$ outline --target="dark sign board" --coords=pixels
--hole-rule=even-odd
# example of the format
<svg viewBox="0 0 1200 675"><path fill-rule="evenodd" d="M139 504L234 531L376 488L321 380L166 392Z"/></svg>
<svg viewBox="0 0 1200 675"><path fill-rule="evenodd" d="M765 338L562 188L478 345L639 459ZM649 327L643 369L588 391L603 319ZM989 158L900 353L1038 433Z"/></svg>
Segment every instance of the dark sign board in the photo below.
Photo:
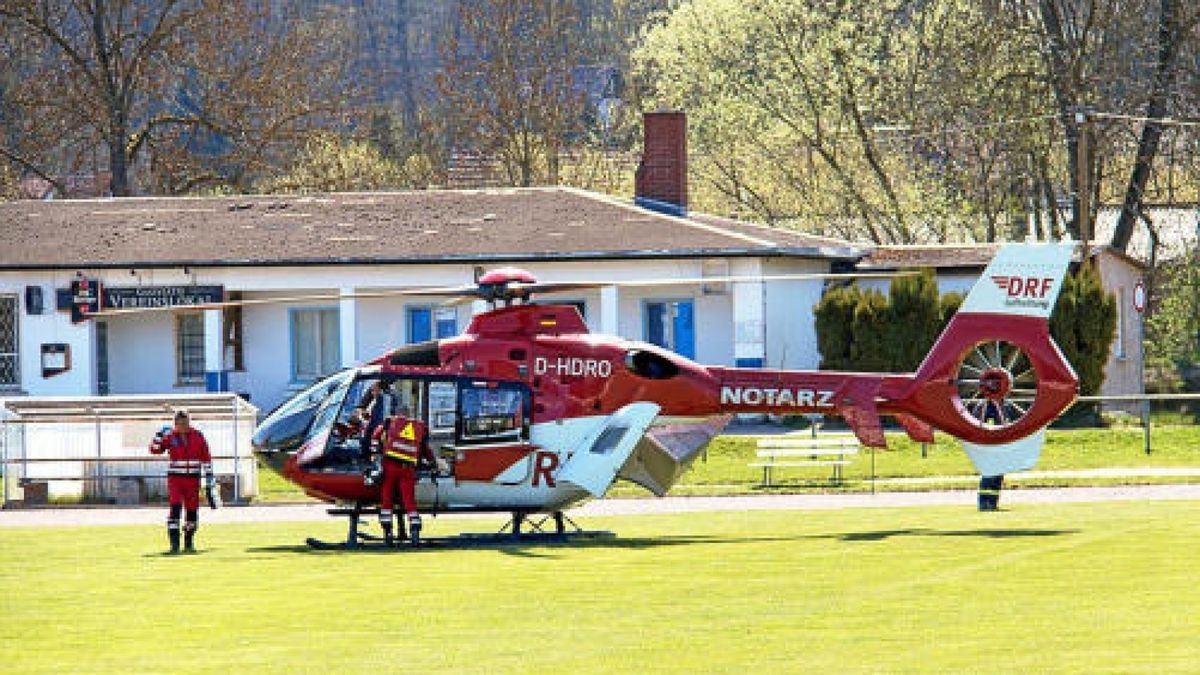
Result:
<svg viewBox="0 0 1200 675"><path fill-rule="evenodd" d="M102 286L99 281L85 278L77 278L70 283L72 323L79 323L87 320L87 315L100 311L103 306L102 291Z"/></svg>
<svg viewBox="0 0 1200 675"><path fill-rule="evenodd" d="M71 366L70 345L65 343L48 343L41 346L42 377L48 378L70 370Z"/></svg>
<svg viewBox="0 0 1200 675"><path fill-rule="evenodd" d="M224 287L219 285L211 286L161 286L139 287L107 287L102 289L103 308L114 309L150 308L197 305L223 302L224 298ZM74 301L75 281L69 290L60 289L57 293L57 308L61 310L71 309L75 317ZM98 286L98 282L92 281L92 285ZM87 311L99 311L98 307Z"/></svg>
<svg viewBox="0 0 1200 675"><path fill-rule="evenodd" d="M153 308L198 305L217 303L224 301L224 287L219 285L210 286L156 286L134 287L109 287L104 289L104 303L107 308L120 309Z"/></svg>

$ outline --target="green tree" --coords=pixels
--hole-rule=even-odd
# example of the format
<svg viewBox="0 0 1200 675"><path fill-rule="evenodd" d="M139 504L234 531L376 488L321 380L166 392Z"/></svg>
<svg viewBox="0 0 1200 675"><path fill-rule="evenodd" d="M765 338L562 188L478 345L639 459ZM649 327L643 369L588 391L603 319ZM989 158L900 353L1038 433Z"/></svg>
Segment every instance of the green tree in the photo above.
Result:
<svg viewBox="0 0 1200 675"><path fill-rule="evenodd" d="M1145 344L1147 368L1159 372L1162 379L1173 382L1178 374L1194 389L1197 385L1194 381L1200 374L1200 251L1192 250L1180 258L1160 265L1154 272L1150 305L1145 324Z"/></svg>
<svg viewBox="0 0 1200 675"><path fill-rule="evenodd" d="M1081 395L1090 396L1098 393L1105 377L1105 368L1116 333L1117 311L1115 296L1104 289L1098 272L1091 263L1081 265L1077 271L1066 276L1050 320L1050 333L1079 377Z"/></svg>
<svg viewBox="0 0 1200 675"><path fill-rule="evenodd" d="M1046 89L1035 80L1037 44L1031 33L1012 30L1013 20L993 6L969 0L892 0L856 3L813 0L696 0L681 3L663 24L652 28L634 58L647 107L660 105L688 110L700 207L723 213L737 210L774 224L790 223L851 238L891 244L957 238L996 238L1025 211L1030 140L1037 127L1017 125L982 127L1000 117L1035 116L1049 111Z"/></svg>
<svg viewBox="0 0 1200 675"><path fill-rule="evenodd" d="M938 336L942 325L942 316L936 277L932 269L926 268L919 273L894 279L890 285L888 306L886 314L887 329L890 334L888 345L888 369L896 371L913 371L919 365Z"/></svg>
<svg viewBox="0 0 1200 675"><path fill-rule="evenodd" d="M943 332L959 309L966 297L963 294L955 292L951 292L942 295L939 299L939 310L940 324L938 332L939 336Z"/></svg>
<svg viewBox="0 0 1200 675"><path fill-rule="evenodd" d="M345 141L331 134L321 134L310 139L301 155L286 172L269 178L256 185L257 190L265 193L288 192L316 192L365 191L416 186L408 179L402 166L384 157L375 146L363 141Z"/></svg>
<svg viewBox="0 0 1200 675"><path fill-rule="evenodd" d="M852 324L861 293L857 286L830 288L823 296L814 309L815 327L818 338L819 351L822 357L821 368L828 370L848 370L852 368L851 348L853 343Z"/></svg>
<svg viewBox="0 0 1200 675"><path fill-rule="evenodd" d="M890 365L890 343L895 337L889 334L889 304L887 296L876 290L869 290L862 293L854 310L851 326L852 339L851 348L851 362L854 370L875 371L886 371Z"/></svg>

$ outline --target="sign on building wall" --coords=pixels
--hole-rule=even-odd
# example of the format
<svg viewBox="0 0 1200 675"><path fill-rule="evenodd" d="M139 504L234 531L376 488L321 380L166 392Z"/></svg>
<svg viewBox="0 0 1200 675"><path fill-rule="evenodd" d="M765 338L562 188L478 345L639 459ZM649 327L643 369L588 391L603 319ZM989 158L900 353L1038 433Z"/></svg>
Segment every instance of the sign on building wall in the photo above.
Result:
<svg viewBox="0 0 1200 675"><path fill-rule="evenodd" d="M196 305L218 303L224 301L224 287L219 285L210 286L155 286L133 287L108 287L104 289L104 304L108 309L151 308Z"/></svg>
<svg viewBox="0 0 1200 675"><path fill-rule="evenodd" d="M86 310L90 312L99 311L101 307L111 309L152 308L197 305L223 302L224 298L224 287L219 285L195 286L191 285L171 286L108 287L100 288L99 282L91 281L89 287L93 296L98 290L102 303L94 302L98 298L93 297L93 304ZM58 309L74 309L79 304L73 300L80 297L76 287L83 279L72 283L72 288L68 291L59 290Z"/></svg>
<svg viewBox="0 0 1200 675"><path fill-rule="evenodd" d="M101 285L99 281L80 277L72 281L70 288L70 306L73 324L85 321L88 314L98 312L103 306L101 294Z"/></svg>

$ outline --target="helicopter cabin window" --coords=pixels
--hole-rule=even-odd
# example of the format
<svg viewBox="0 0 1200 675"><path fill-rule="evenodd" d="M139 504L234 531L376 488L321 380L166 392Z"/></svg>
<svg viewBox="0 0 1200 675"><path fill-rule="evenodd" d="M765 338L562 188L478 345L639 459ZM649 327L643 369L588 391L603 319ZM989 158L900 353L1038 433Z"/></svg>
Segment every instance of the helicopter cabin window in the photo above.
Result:
<svg viewBox="0 0 1200 675"><path fill-rule="evenodd" d="M418 343L437 338L454 337L457 333L457 310L452 307L407 307L406 312L407 335L409 343Z"/></svg>
<svg viewBox="0 0 1200 675"><path fill-rule="evenodd" d="M189 313L176 316L176 345L177 385L190 385L203 384L205 379L205 340L203 315L198 313Z"/></svg>
<svg viewBox="0 0 1200 675"><path fill-rule="evenodd" d="M456 427L457 409L457 383L449 381L431 381L428 387L428 423L431 435L447 435L452 436Z"/></svg>
<svg viewBox="0 0 1200 675"><path fill-rule="evenodd" d="M339 368L340 354L339 316L337 308L305 308L290 310L292 378L293 382L309 382Z"/></svg>
<svg viewBox="0 0 1200 675"><path fill-rule="evenodd" d="M494 442L508 440L518 440L528 436L529 391L520 384L473 381L462 385L460 398L461 422L461 439L465 442Z"/></svg>
<svg viewBox="0 0 1200 675"><path fill-rule="evenodd" d="M643 314L646 341L673 351L688 358L695 358L694 304L692 300L654 300L645 302Z"/></svg>

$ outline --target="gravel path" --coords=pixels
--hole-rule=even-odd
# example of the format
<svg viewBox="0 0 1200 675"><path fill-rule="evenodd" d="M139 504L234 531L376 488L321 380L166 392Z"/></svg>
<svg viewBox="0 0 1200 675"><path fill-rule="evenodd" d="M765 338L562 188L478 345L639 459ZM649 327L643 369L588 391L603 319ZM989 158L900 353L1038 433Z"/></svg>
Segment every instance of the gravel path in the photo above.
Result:
<svg viewBox="0 0 1200 675"><path fill-rule="evenodd" d="M953 491L834 494L765 495L718 497L670 497L659 499L615 499L594 501L570 512L572 517L762 510L822 510L848 508L911 507L915 506L954 505L973 508L977 494L973 491L957 490ZM1002 500L1003 505L1121 501L1175 500L1200 500L1200 484L1005 490ZM0 511L0 527L94 526L99 525L159 525L164 521L165 507L100 508L55 508ZM204 509L201 518L204 524L267 522L302 522L327 520L326 505L320 504L230 507L214 511ZM438 517L460 519L496 516L492 514L465 514Z"/></svg>

